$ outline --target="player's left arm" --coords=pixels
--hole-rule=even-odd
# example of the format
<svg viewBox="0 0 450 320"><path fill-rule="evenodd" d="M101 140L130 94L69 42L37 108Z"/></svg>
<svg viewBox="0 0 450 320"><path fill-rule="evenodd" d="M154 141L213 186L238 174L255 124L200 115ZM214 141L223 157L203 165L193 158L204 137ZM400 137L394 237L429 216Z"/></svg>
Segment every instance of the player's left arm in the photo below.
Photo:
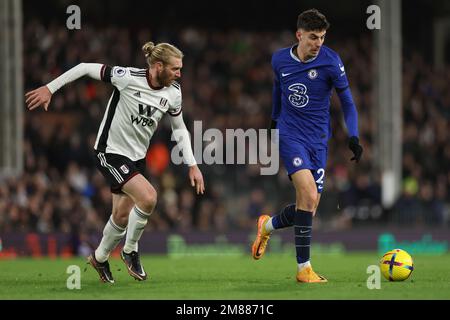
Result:
<svg viewBox="0 0 450 320"><path fill-rule="evenodd" d="M189 133L184 122L180 106L179 112L169 112L172 131L178 146L182 152L183 159L184 163L189 166L189 177L192 187L195 187L197 194L203 194L205 190L204 181L201 171L198 167L191 147L191 143Z"/></svg>
<svg viewBox="0 0 450 320"><path fill-rule="evenodd" d="M358 121L358 113L351 92L343 63L339 57L337 65L338 65L334 67L333 78L333 84L339 97L344 115L344 117L349 136L349 143L348 145L354 156L350 159L353 161L354 159L357 163L360 161L363 151L363 149L359 142Z"/></svg>
<svg viewBox="0 0 450 320"><path fill-rule="evenodd" d="M358 121L358 115L356 107L353 100L350 88L349 87L341 91L337 88L336 90L340 99L342 110L343 108L344 117L347 128L349 135L349 147L354 155L351 159L351 161L355 160L357 163L360 161L363 151L363 147L359 144Z"/></svg>

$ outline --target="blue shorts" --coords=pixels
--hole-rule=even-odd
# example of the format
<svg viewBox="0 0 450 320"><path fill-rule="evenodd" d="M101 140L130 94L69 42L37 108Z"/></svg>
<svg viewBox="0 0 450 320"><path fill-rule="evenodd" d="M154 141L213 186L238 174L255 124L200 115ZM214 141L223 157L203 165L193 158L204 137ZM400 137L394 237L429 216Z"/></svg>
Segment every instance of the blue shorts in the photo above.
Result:
<svg viewBox="0 0 450 320"><path fill-rule="evenodd" d="M289 137L279 135L279 146L280 156L282 159L289 177L296 172L303 169L309 169L313 175L317 188L317 190L320 194L323 190L325 178L325 171L327 159L327 147L317 149L309 146L299 141Z"/></svg>

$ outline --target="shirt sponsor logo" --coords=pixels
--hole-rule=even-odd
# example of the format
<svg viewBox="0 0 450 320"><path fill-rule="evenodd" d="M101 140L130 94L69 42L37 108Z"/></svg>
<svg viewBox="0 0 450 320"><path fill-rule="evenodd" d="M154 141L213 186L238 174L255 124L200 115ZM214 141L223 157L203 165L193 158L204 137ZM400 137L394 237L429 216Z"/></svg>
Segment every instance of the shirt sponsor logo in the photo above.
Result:
<svg viewBox="0 0 450 320"><path fill-rule="evenodd" d="M293 93L290 94L288 98L290 102L293 106L297 108L301 108L305 107L308 103L309 102L309 98L307 94L307 88L304 84L298 83L296 83L291 85L287 88Z"/></svg>

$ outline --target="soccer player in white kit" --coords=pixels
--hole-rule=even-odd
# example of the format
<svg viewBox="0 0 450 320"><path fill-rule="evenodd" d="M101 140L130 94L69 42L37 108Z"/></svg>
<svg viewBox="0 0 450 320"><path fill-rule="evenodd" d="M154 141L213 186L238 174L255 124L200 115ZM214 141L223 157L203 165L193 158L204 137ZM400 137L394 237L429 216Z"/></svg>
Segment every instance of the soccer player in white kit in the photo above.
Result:
<svg viewBox="0 0 450 320"><path fill-rule="evenodd" d="M53 94L64 85L86 75L94 79L101 80L112 84L115 88L110 99L100 126L94 148L97 156L97 167L111 186L112 196L112 214L103 231L103 236L97 249L88 258L89 263L95 268L103 282L114 283L108 260L110 254L126 234L125 244L121 253L121 258L125 262L129 274L140 282L148 277L140 262L138 251L138 242L157 202L157 192L145 177L145 157L151 139L159 122L167 112L170 116L171 126L178 145L183 155L183 160L189 167L189 179L197 194L203 194L205 189L202 174L197 166L191 147L189 134L182 118L182 97L180 84L176 81L181 75L183 53L173 45L166 43L161 43L155 46L152 42L148 42L142 48L149 66L146 70L128 67L110 66L94 63L82 63L69 70L48 84L26 94L26 101L29 111L41 106L47 111Z"/></svg>

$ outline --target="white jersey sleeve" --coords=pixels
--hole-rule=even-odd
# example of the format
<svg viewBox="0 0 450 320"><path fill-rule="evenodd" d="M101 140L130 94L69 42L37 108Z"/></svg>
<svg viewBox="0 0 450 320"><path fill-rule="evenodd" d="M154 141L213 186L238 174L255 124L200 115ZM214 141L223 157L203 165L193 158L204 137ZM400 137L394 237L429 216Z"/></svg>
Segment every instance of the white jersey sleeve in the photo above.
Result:
<svg viewBox="0 0 450 320"><path fill-rule="evenodd" d="M87 75L93 79L100 80L101 76L102 65L95 63L81 63L67 71L51 82L47 84L49 91L53 94L63 86L66 84L78 79L83 76Z"/></svg>
<svg viewBox="0 0 450 320"><path fill-rule="evenodd" d="M197 164L192 150L190 136L189 132L187 129L183 119L182 113L178 114L180 115L170 117L170 121L173 133L173 137L177 142L178 148L182 151L183 159L184 163L188 165L188 166L192 166Z"/></svg>
<svg viewBox="0 0 450 320"><path fill-rule="evenodd" d="M171 85L173 86L177 89L177 94L173 102L169 105L168 114L172 116L177 116L181 114L182 110L182 94L178 83L175 82L175 83Z"/></svg>
<svg viewBox="0 0 450 320"><path fill-rule="evenodd" d="M113 85L121 91L128 86L129 83L131 79L131 76L129 68L118 66L111 67L106 65L105 64L102 68L101 74L101 78L103 81L111 83Z"/></svg>

